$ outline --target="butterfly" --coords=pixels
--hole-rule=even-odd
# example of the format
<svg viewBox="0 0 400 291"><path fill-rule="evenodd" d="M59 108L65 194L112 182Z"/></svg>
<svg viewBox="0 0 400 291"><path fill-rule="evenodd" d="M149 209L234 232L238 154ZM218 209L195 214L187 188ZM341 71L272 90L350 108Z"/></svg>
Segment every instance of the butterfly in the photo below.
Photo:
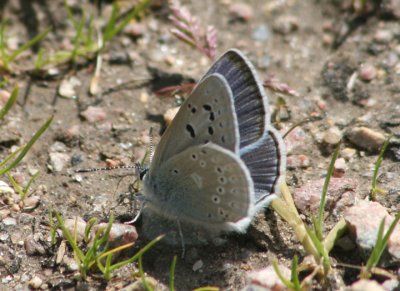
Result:
<svg viewBox="0 0 400 291"><path fill-rule="evenodd" d="M163 135L155 151L149 167L143 178L143 190L147 206L155 214L167 219L180 221L212 231L245 232L255 214L261 209L267 206L274 197L279 194L279 185L284 178L286 162L285 155L285 146L280 133L271 126L268 99L252 65L238 49L230 49L219 58L197 84L188 98L181 106L176 116Z"/></svg>

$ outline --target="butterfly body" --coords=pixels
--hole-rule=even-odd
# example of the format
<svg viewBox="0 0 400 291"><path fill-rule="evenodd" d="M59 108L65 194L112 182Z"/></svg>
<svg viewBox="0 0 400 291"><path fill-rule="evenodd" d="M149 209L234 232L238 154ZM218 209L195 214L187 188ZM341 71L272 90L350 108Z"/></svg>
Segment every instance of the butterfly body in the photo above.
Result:
<svg viewBox="0 0 400 291"><path fill-rule="evenodd" d="M148 172L144 178L144 191L151 215L155 214L170 220L177 220L186 224L200 227L208 231L229 231L244 232L256 212L267 205L276 196L279 181L283 176L285 163L283 142L279 132L270 127L268 101L252 66L238 50L232 49L223 55L200 81L189 97L182 105L175 118L164 134L156 150Z"/></svg>

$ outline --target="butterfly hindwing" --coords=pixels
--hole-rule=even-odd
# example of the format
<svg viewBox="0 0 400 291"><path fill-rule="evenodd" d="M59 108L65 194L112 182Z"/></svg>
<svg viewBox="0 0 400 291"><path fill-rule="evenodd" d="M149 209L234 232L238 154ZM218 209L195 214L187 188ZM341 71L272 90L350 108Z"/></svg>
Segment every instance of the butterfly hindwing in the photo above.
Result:
<svg viewBox="0 0 400 291"><path fill-rule="evenodd" d="M193 146L174 156L146 178L145 183L149 197L149 202L166 215L176 213L180 218L219 229L232 228L241 231L246 225L240 225L245 221L249 222L254 204L253 184L249 172L244 164L237 155L222 147L212 143Z"/></svg>
<svg viewBox="0 0 400 291"><path fill-rule="evenodd" d="M279 193L279 189L276 188L279 186L279 178L285 175L284 174L286 161L285 159L284 144L279 132L272 128L263 134L263 137L256 142L240 150L240 156L246 165L250 173L254 186L256 205L261 207L266 205L272 197L272 194Z"/></svg>
<svg viewBox="0 0 400 291"><path fill-rule="evenodd" d="M212 142L233 152L238 152L239 148L239 141L238 126L232 98L232 93L225 79L220 74L211 74L199 83L186 101L182 105L176 116L164 134L156 150L151 169L157 168L168 159L192 146Z"/></svg>

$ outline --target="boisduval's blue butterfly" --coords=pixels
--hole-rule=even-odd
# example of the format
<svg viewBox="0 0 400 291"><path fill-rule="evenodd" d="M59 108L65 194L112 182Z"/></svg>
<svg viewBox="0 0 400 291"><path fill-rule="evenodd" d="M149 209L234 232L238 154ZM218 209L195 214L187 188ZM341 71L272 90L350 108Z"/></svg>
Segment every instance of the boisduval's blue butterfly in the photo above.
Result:
<svg viewBox="0 0 400 291"><path fill-rule="evenodd" d="M208 231L229 231L244 232L259 209L267 206L278 193L280 184L284 176L286 162L285 155L285 147L280 133L271 126L268 99L252 65L239 50L231 49L219 58L199 82L189 97L183 104L176 116L162 137L156 149L148 171L144 177L144 191L148 216L156 215L160 217L200 227Z"/></svg>

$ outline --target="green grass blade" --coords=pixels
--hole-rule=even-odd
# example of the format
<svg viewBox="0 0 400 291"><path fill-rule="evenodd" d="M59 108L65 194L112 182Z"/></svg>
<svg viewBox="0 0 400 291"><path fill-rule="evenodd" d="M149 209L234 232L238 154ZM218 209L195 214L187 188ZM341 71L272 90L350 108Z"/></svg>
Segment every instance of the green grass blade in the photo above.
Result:
<svg viewBox="0 0 400 291"><path fill-rule="evenodd" d="M114 253L110 253L106 258L106 263L104 268L104 272L103 272L105 280L109 281L111 278L111 268L110 268L112 260L113 254Z"/></svg>
<svg viewBox="0 0 400 291"><path fill-rule="evenodd" d="M5 36L4 30L5 32L5 24L6 23L2 22L0 24L0 60L1 60L5 61L6 57L6 53L5 49L6 43L5 38L4 34ZM6 65L5 63L4 65Z"/></svg>
<svg viewBox="0 0 400 291"><path fill-rule="evenodd" d="M8 57L8 61L11 62L20 54L24 51L27 50L34 45L43 39L52 29L52 27L49 27L41 33L37 35L30 40L19 48L12 52Z"/></svg>
<svg viewBox="0 0 400 291"><path fill-rule="evenodd" d="M13 90L9 98L4 106L0 111L0 120L2 120L15 103L18 95L19 89L17 85Z"/></svg>
<svg viewBox="0 0 400 291"><path fill-rule="evenodd" d="M23 190L15 180L13 176L8 173L6 173L7 178L8 178L11 183L13 187L18 193L20 196L21 197L25 196L24 195Z"/></svg>
<svg viewBox="0 0 400 291"><path fill-rule="evenodd" d="M170 271L169 282L169 287L170 291L174 291L175 289L175 273L177 258L176 254L173 258L171 265Z"/></svg>
<svg viewBox="0 0 400 291"><path fill-rule="evenodd" d="M111 266L111 269L114 270L119 268L125 265L136 261L142 255L146 252L157 243L162 239L163 239L164 235L160 235L162 236L159 236L150 242L144 247L140 250L132 257L128 259L117 263Z"/></svg>
<svg viewBox="0 0 400 291"><path fill-rule="evenodd" d="M111 215L109 222L106 228L99 229L95 235L95 237L93 243L91 247L87 252L85 260L85 263L89 266L93 265L98 256L97 257L97 252L98 248L99 248L108 241L108 239L111 228L114 221L114 217L115 216Z"/></svg>
<svg viewBox="0 0 400 291"><path fill-rule="evenodd" d="M68 5L67 0L64 0L64 7L67 14L67 16L68 20L72 23L75 29L77 28L78 24L78 23L75 19L72 11L70 6Z"/></svg>
<svg viewBox="0 0 400 291"><path fill-rule="evenodd" d="M142 282L144 289L148 291L152 291L154 289L150 288L150 287L147 282L145 276L142 263L142 255L140 255L138 259L139 272Z"/></svg>
<svg viewBox="0 0 400 291"><path fill-rule="evenodd" d="M85 21L85 17L83 14L76 28L76 34L74 40L74 47L71 53L71 59L73 62L77 59L76 58L81 40L82 36L82 33Z"/></svg>
<svg viewBox="0 0 400 291"><path fill-rule="evenodd" d="M300 290L301 288L300 281L298 275L298 259L297 255L295 255L292 262L291 271L291 281L293 285L293 289L296 290Z"/></svg>
<svg viewBox="0 0 400 291"><path fill-rule="evenodd" d="M315 224L314 227L316 231L316 235L321 242L323 239L323 231L324 215L326 204L326 200L327 192L331 177L333 174L334 169L334 165L339 153L340 145L342 143L339 143L336 148L334 152L331 160L329 165L327 174L323 187L319 209L317 219Z"/></svg>
<svg viewBox="0 0 400 291"><path fill-rule="evenodd" d="M321 259L322 259L322 266L323 264L325 274L329 274L328 273L331 268L330 259L328 254L322 242L318 237L315 232L308 228L305 229L307 229L307 233L310 238L315 246L315 247L319 254L319 258L315 257L315 258L317 262Z"/></svg>
<svg viewBox="0 0 400 291"><path fill-rule="evenodd" d="M111 15L109 20L104 30L103 37L104 41L107 41L111 39L112 32L116 22L118 13L119 12L118 5L116 2L113 2L113 5ZM100 47L99 49L101 49Z"/></svg>
<svg viewBox="0 0 400 291"><path fill-rule="evenodd" d="M56 241L56 236L57 232L56 231L56 227L54 225L53 218L53 214L52 205L50 205L49 208L49 223L50 229L51 245L54 245Z"/></svg>
<svg viewBox="0 0 400 291"><path fill-rule="evenodd" d="M5 160L0 163L0 168L2 168L10 161L19 153L24 149L25 145L20 147L17 150L8 155L5 159Z"/></svg>
<svg viewBox="0 0 400 291"><path fill-rule="evenodd" d="M386 150L389 144L391 137L391 136L387 139L386 139L381 149L377 160L375 164L374 171L372 179L371 196L372 200L375 200L377 192L379 192L378 188L376 187L377 183L377 179L380 167L383 160L383 157Z"/></svg>
<svg viewBox="0 0 400 291"><path fill-rule="evenodd" d="M387 244L389 240L390 236L394 230L397 224L400 219L400 212L396 214L395 218L388 228L387 232L383 236L384 222L384 218L382 221L379 227L377 238L377 240L374 248L369 259L368 260L366 265L366 269L369 271L378 264L381 257L386 248Z"/></svg>
<svg viewBox="0 0 400 291"><path fill-rule="evenodd" d="M324 246L328 253L332 250L334 246L337 239L343 236L347 230L347 226L346 221L342 217L337 224L333 227L325 238L324 241Z"/></svg>
<svg viewBox="0 0 400 291"><path fill-rule="evenodd" d="M272 266L273 266L275 272L284 285L289 289L294 289L294 284L286 278L285 277L281 272L279 268L278 263L276 259L275 258L272 262Z"/></svg>
<svg viewBox="0 0 400 291"><path fill-rule="evenodd" d="M130 20L139 16L147 7L150 3L152 1L148 0L143 0L128 14L123 18L119 24L115 25L116 21L116 19L112 19L112 26L108 25L104 33L104 42L110 41L113 37L117 34L128 24Z"/></svg>
<svg viewBox="0 0 400 291"><path fill-rule="evenodd" d="M3 167L0 171L0 175L2 175L7 172L18 164L24 157L33 145L37 140L47 129L50 125L53 119L52 115L42 126L34 135L28 143L24 146L22 150L19 154L15 159L15 160L11 162L8 166Z"/></svg>
<svg viewBox="0 0 400 291"><path fill-rule="evenodd" d="M81 264L81 262L83 262L85 258L85 256L76 243L72 235L66 227L65 228L64 221L61 215L56 211L55 213L58 224L62 231L64 236L67 240L71 246L74 252L79 260L79 267Z"/></svg>
<svg viewBox="0 0 400 291"><path fill-rule="evenodd" d="M85 237L85 241L88 243L90 240L90 235L93 225L96 223L97 219L93 217L94 218L92 218L88 221L86 226L85 229L84 235Z"/></svg>
<svg viewBox="0 0 400 291"><path fill-rule="evenodd" d="M23 195L22 200L24 200L25 199L32 184L37 178L39 176L40 172L38 170L30 179L27 184L23 189L24 197Z"/></svg>

